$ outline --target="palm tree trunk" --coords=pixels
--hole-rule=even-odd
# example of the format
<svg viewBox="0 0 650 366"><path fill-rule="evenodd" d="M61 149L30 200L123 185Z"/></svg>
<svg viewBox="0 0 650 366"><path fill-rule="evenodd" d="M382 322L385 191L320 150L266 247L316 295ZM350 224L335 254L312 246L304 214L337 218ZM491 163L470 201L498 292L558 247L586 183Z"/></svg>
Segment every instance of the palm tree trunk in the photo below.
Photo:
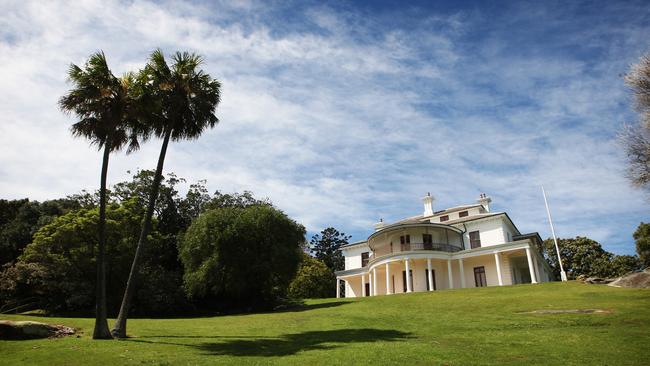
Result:
<svg viewBox="0 0 650 366"><path fill-rule="evenodd" d="M107 317L106 294L106 272L105 255L106 233L106 186L110 149L110 138L105 143L104 148L101 175L100 191L99 218L98 228L99 234L99 242L96 260L97 269L96 288L96 316L93 334L93 339L111 339L112 337L108 326Z"/></svg>
<svg viewBox="0 0 650 366"><path fill-rule="evenodd" d="M151 227L151 223L157 197L158 196L160 183L162 179L162 172L166 153L171 133L169 130L165 135L161 149L155 174L153 184L151 188L147 210L143 222L140 235L126 287L119 313L112 331L113 336L119 338L126 338L126 328L128 313L133 295L135 291L138 271L141 259L141 254L142 248L146 243L146 239Z"/></svg>

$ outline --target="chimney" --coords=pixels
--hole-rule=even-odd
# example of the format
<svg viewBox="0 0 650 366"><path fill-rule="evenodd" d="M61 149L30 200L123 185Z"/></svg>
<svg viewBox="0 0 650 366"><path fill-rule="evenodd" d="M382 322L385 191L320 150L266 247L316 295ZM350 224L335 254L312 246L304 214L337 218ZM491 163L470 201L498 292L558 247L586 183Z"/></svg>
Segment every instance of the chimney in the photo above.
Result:
<svg viewBox="0 0 650 366"><path fill-rule="evenodd" d="M432 216L434 212L433 209L433 201L436 199L432 196L431 195L428 191L426 196L422 198L422 200L424 204L424 211L423 216Z"/></svg>
<svg viewBox="0 0 650 366"><path fill-rule="evenodd" d="M490 212L490 208L489 205L492 201L491 198L484 193L481 193L478 200L477 199L477 203L481 204L486 212Z"/></svg>
<svg viewBox="0 0 650 366"><path fill-rule="evenodd" d="M380 218L380 221L374 224L374 226L375 232L380 230L387 225L385 223L383 220L383 218Z"/></svg>

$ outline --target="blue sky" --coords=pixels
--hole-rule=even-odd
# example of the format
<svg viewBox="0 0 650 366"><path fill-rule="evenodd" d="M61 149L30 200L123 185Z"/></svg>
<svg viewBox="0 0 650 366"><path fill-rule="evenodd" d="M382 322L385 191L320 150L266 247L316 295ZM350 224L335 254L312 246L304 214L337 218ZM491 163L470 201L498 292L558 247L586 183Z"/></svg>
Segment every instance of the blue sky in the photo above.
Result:
<svg viewBox="0 0 650 366"><path fill-rule="evenodd" d="M149 52L159 46L167 53L185 49L205 56L205 69L223 83L223 101L217 113L222 122L198 140L171 145L165 167L190 181L207 178L210 190L235 191L249 190L270 200L314 233L330 225L352 235L354 240L364 239L380 217L390 221L422 213L421 197L429 191L436 197L435 209L474 202L482 191L493 197L493 209L507 211L522 232L539 231L544 238L550 234L539 186L546 186L559 237L586 236L599 240L606 249L623 255L635 252L631 235L639 222L650 220L647 196L631 188L624 176L624 155L615 135L624 123L636 120L621 76L650 46L650 7L642 2L347 2L265 2L249 1L199 2L101 1L49 2L0 0L0 195L7 198L51 199L97 186L100 157L85 141L72 139L68 130L73 118L58 112L56 101L67 89L65 74L69 62L81 63L94 51L104 50L116 75L142 66ZM110 166L110 183L124 180L129 169L154 167L159 141L151 141L133 155L116 154Z"/></svg>

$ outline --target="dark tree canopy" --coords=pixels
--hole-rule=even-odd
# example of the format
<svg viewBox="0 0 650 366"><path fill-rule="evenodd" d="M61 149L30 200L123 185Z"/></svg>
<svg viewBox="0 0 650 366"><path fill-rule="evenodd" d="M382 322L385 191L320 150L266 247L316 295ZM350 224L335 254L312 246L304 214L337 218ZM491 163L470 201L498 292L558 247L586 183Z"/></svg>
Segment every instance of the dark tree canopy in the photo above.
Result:
<svg viewBox="0 0 650 366"><path fill-rule="evenodd" d="M635 232L634 231L633 237L635 240L637 253L641 262L644 267L650 267L650 223L645 223L641 222Z"/></svg>
<svg viewBox="0 0 650 366"><path fill-rule="evenodd" d="M97 227L98 221L98 208L75 210L58 217L37 231L32 242L28 245L16 264L2 272L0 290L4 299L35 298L43 309L54 312L69 311L90 312L94 305L95 270L95 253L98 243ZM130 262L135 246L143 212L134 199L120 204L113 203L107 207L107 236L111 244L107 248L107 272L108 276L107 288L109 312L116 313L120 295L123 290ZM163 237L158 231L153 230L150 238L152 245L145 270L155 280L137 296L143 301L139 303L140 308L134 310L141 314L159 315L168 313L172 310L186 306L181 288L181 274L166 270L158 261L159 252L163 247Z"/></svg>
<svg viewBox="0 0 650 366"><path fill-rule="evenodd" d="M300 246L304 240L305 230L303 226L290 219L282 212L269 205L253 205L245 207L225 207L205 211L192 223L179 246L180 256L185 269L184 281L186 290L190 298L202 302L213 309L229 304L245 308L268 308L285 295L289 284L295 274L301 258Z"/></svg>
<svg viewBox="0 0 650 366"><path fill-rule="evenodd" d="M310 242L310 251L315 257L323 262L332 271L344 270L344 259L340 250L340 247L347 244L351 236L348 236L332 227L329 227L321 231L321 233L313 236Z"/></svg>
<svg viewBox="0 0 650 366"><path fill-rule="evenodd" d="M586 237L579 237L568 239L563 239L557 238L563 265L569 279L574 279L581 275L603 277L614 277L623 275L639 268L639 262L637 256L618 256L604 250L600 243ZM548 238L544 242L543 252L549 263L556 278L559 278L560 271L553 239Z"/></svg>
<svg viewBox="0 0 650 366"><path fill-rule="evenodd" d="M321 261L303 252L303 258L295 277L290 284L288 293L290 297L299 299L308 298L322 298L333 297L336 295L335 280L336 278L332 271Z"/></svg>
<svg viewBox="0 0 650 366"><path fill-rule="evenodd" d="M177 241L199 212L193 206L201 206L210 200L203 181L192 184L184 197L178 193L177 185L185 180L170 173L163 180L160 188L163 199L157 200L154 231L150 236L153 241L148 245L143 266L141 270L143 284L136 295L137 303L132 309L136 314L152 316L166 314L177 314L188 309L188 303L182 285L183 268L178 257ZM5 225L0 226L0 237L11 246L18 244L23 248L33 241L34 233L46 224L53 224L56 217L71 213L79 225L73 233L89 237L88 231L96 230L96 224L89 217L97 210L98 192L82 192L67 198L42 202L23 200L10 201L0 200L0 207L6 207L3 218ZM0 290L0 304L9 301L18 301L35 296L40 299L44 293L45 284L57 286L71 286L75 288L94 286L94 282L79 284L76 275L68 281L58 276L56 282L45 282L40 280L52 274L52 266L46 271L41 262L26 259L4 268L3 281L4 288ZM145 210L146 202L143 198L152 183L153 171L139 169L130 180L117 183L108 191L109 211L109 222L117 222L120 228L133 235L140 224L141 214ZM108 292L110 298L109 311L115 313L115 305L121 294L111 291L122 290L130 261L128 256L133 254L132 248L111 243L108 247L110 255L116 255L110 268L120 265L122 277L110 273ZM45 308L50 311L87 311L84 304L86 298L72 297L69 301L64 297L52 296ZM71 228L59 220L54 227L48 228L62 235ZM75 238L66 244L73 246L83 245L78 241L84 238ZM125 212L126 207L131 214L117 214L112 211ZM114 253L111 247L127 250ZM110 241L117 237L109 233ZM42 238L35 243L42 246ZM88 264L76 263L80 268ZM4 235L2 228L8 229ZM12 260L16 260L22 250Z"/></svg>
<svg viewBox="0 0 650 366"><path fill-rule="evenodd" d="M50 223L58 216L70 211L81 207L81 203L73 199L61 199L45 201L41 203L37 201L30 201L26 199L18 200L0 200L0 267L5 264L14 262L22 252L25 247L32 241L34 233L43 226Z"/></svg>

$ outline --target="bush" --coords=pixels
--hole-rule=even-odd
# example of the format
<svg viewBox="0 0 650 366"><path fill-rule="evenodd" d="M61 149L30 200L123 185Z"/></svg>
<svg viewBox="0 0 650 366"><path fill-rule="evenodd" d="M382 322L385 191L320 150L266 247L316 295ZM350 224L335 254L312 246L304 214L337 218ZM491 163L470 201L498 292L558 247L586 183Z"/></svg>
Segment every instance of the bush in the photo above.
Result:
<svg viewBox="0 0 650 366"><path fill-rule="evenodd" d="M321 298L334 297L336 293L336 277L328 267L321 261L304 253L304 255L296 276L289 286L289 296L293 298Z"/></svg>
<svg viewBox="0 0 650 366"><path fill-rule="evenodd" d="M179 255L185 268L184 283L187 294L193 299L213 309L226 306L244 309L260 309L272 307L278 300L286 295L288 286L295 274L300 260L300 246L304 242L305 228L271 205L253 205L245 207L225 207L209 210L201 214L190 226L179 245Z"/></svg>

